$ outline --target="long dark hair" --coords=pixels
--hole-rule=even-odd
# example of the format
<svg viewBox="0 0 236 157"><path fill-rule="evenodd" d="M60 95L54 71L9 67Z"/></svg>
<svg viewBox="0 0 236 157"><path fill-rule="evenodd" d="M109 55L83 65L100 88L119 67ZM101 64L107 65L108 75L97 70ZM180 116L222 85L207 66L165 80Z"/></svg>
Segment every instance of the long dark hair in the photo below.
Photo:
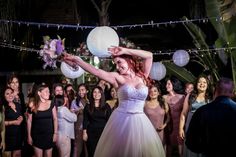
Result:
<svg viewBox="0 0 236 157"><path fill-rule="evenodd" d="M54 105L57 107L63 106L64 102L64 96L62 95L55 95L54 100Z"/></svg>
<svg viewBox="0 0 236 157"><path fill-rule="evenodd" d="M34 100L33 98L34 104L33 112L36 113L37 113L38 107L39 109L39 104L41 100L40 99L40 95L39 97L38 92L41 92L43 89L48 88L49 88L49 86L45 84L40 84L37 88L36 92L35 93Z"/></svg>
<svg viewBox="0 0 236 157"><path fill-rule="evenodd" d="M9 86L15 77L18 81L19 82L19 87L20 88L20 83L19 80L20 81L18 76L15 74L11 74L11 75L7 77L7 83ZM19 88L19 92L20 92L21 88L20 90Z"/></svg>
<svg viewBox="0 0 236 157"><path fill-rule="evenodd" d="M198 92L197 85L200 79L203 78L206 80L207 84L207 88L205 94L205 99L206 103L210 101L211 99L211 97L209 93L210 93L210 82L207 76L203 74L201 74L201 76L200 74L196 80L195 84L195 88L193 89L195 89L191 94L189 98L190 104L194 102L196 99L199 93Z"/></svg>
<svg viewBox="0 0 236 157"><path fill-rule="evenodd" d="M109 90L109 96L111 98L107 100L112 100L113 98L111 94L112 89L114 89L116 92L116 96L118 94L116 89L114 88L116 87L111 86ZM113 108L113 109L117 108L119 104L119 100L117 96L115 104Z"/></svg>
<svg viewBox="0 0 236 157"><path fill-rule="evenodd" d="M156 88L157 89L159 94L157 98L157 100L159 103L161 107L161 108L166 109L165 107L166 107L165 105L165 101L163 97L162 98L162 94L160 88L158 84L153 85L149 86L149 90L152 88ZM150 100L151 99L148 93L147 101L148 100Z"/></svg>
<svg viewBox="0 0 236 157"><path fill-rule="evenodd" d="M173 87L173 91L178 94L184 94L184 91L183 84L178 78L174 76L171 76L167 78L166 81L170 80L170 82L171 82Z"/></svg>
<svg viewBox="0 0 236 157"><path fill-rule="evenodd" d="M79 84L77 89L76 100L75 98L76 102L76 104L78 107L80 102L84 105L88 103L89 103L89 101L87 97L87 94L86 94L84 99L81 98L79 94L79 88L82 87L84 87L88 92L88 88L85 83L80 83L82 84Z"/></svg>
<svg viewBox="0 0 236 157"><path fill-rule="evenodd" d="M5 97L5 91L9 89L10 90L13 92L15 91L10 87L6 86L1 94L1 98L2 100L1 101L0 110L1 112L3 108L3 104L5 107L8 106L8 102Z"/></svg>
<svg viewBox="0 0 236 157"><path fill-rule="evenodd" d="M19 85L18 90L19 94L18 92L19 100L13 100L16 102L22 104L22 106L25 106L25 102L24 95L22 91L22 84L20 82L19 76L14 73L10 75L7 77L7 84L9 87L12 82L14 78L17 79Z"/></svg>
<svg viewBox="0 0 236 157"><path fill-rule="evenodd" d="M64 94L64 88L62 83L57 83L53 84L53 88L52 86L53 91L52 89L53 93L52 93L54 97L55 95L55 91L56 87L61 87L63 91Z"/></svg>
<svg viewBox="0 0 236 157"><path fill-rule="evenodd" d="M89 105L89 112L90 114L94 112L95 108L95 100L93 96L93 93L95 89L98 89L99 90L101 94L101 98L99 102L99 106L98 109L101 110L105 109L105 103L106 105L105 100L105 96L103 90L100 86L97 86L93 88L91 93L90 102L88 105Z"/></svg>

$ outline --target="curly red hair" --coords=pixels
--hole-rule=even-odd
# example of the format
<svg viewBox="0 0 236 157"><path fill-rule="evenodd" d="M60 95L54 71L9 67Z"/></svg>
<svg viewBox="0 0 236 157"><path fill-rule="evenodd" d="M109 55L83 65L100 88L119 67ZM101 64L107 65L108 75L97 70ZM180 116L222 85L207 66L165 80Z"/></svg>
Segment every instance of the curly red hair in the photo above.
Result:
<svg viewBox="0 0 236 157"><path fill-rule="evenodd" d="M153 84L153 80L150 79L150 77L146 77L144 74L143 69L143 63L140 57L135 57L131 55L119 55L121 56L116 56L122 58L128 63L128 65L137 75L138 76L144 79L145 82L147 86L149 86Z"/></svg>

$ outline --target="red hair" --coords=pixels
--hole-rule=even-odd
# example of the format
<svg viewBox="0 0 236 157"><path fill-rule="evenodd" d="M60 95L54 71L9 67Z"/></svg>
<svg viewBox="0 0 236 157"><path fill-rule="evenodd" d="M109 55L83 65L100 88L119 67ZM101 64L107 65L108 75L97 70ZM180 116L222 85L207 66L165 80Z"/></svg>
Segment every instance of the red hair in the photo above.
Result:
<svg viewBox="0 0 236 157"><path fill-rule="evenodd" d="M116 56L122 58L127 62L129 67L135 72L135 74L143 79L144 79L145 82L147 86L149 86L153 84L153 81L149 78L151 77L147 77L144 75L143 68L143 63L140 57L135 57L131 55L119 55L121 56Z"/></svg>

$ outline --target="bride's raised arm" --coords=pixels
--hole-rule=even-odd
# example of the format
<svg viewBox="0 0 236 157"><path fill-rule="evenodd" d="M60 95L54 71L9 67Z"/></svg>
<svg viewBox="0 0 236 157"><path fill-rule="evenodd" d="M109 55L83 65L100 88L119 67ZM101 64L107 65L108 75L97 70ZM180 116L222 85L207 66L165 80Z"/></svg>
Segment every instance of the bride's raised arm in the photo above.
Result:
<svg viewBox="0 0 236 157"><path fill-rule="evenodd" d="M118 73L114 72L108 72L104 70L95 68L94 66L88 63L83 60L78 56L75 56L71 54L65 53L64 52L62 60L68 64L73 67L79 66L85 70L86 71L112 84L116 86L117 82L116 81L117 76L118 78Z"/></svg>
<svg viewBox="0 0 236 157"><path fill-rule="evenodd" d="M153 58L153 54L151 52L143 50L137 49L133 49L121 47L112 47L108 49L114 57L117 56L123 55L124 54L134 56L141 57L143 59L143 63L144 67L143 72L146 77L148 77L152 66Z"/></svg>

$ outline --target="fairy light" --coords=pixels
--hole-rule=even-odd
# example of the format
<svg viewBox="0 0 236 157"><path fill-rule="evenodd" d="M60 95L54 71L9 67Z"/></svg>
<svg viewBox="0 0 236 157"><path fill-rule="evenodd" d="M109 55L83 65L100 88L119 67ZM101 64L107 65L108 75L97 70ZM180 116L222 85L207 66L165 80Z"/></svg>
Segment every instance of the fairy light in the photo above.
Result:
<svg viewBox="0 0 236 157"><path fill-rule="evenodd" d="M206 23L210 21L208 20L213 20L218 21L222 20L222 17L209 17L209 18L191 19L178 20L174 21L159 22L155 22L152 20L147 23L137 24L119 25L117 25L109 26L117 30L119 28L130 28L128 29L137 28L142 28L147 26L151 26L152 28L157 27L163 26L167 27L169 25L178 24L182 24L192 22L201 22ZM78 24L72 25L66 24L48 23L31 22L27 21L8 20L4 19L0 19L0 23L11 24L18 24L18 26L25 25L28 27L31 26L36 26L39 30L41 27L52 28L57 28L57 30L67 28L74 28L77 32L78 30L79 29L83 30L84 29L89 29L97 27L97 26L82 25Z"/></svg>
<svg viewBox="0 0 236 157"><path fill-rule="evenodd" d="M236 47L228 47L224 48L217 48L201 49L199 48L187 49L187 52L191 54L198 55L202 55L200 56L204 57L204 54L199 54L199 52L214 52L212 53L216 55L218 50L219 51L224 51L229 52L236 49ZM2 41L4 42L0 42L0 47L13 49L23 51L33 52L37 52L37 54L40 50L39 49L24 47L26 46L20 46L11 44L6 42L6 40ZM174 53L177 49L172 49L174 50L160 50L152 51L152 52L154 56L163 55L173 55ZM66 50L70 50L70 49L74 52L75 52L77 48L68 48L67 46ZM22 42L22 45L26 45L25 42Z"/></svg>
<svg viewBox="0 0 236 157"><path fill-rule="evenodd" d="M8 48L22 51L33 52L37 52L38 54L39 50L33 48L29 48L21 46L14 45L2 42L0 42L0 47Z"/></svg>

